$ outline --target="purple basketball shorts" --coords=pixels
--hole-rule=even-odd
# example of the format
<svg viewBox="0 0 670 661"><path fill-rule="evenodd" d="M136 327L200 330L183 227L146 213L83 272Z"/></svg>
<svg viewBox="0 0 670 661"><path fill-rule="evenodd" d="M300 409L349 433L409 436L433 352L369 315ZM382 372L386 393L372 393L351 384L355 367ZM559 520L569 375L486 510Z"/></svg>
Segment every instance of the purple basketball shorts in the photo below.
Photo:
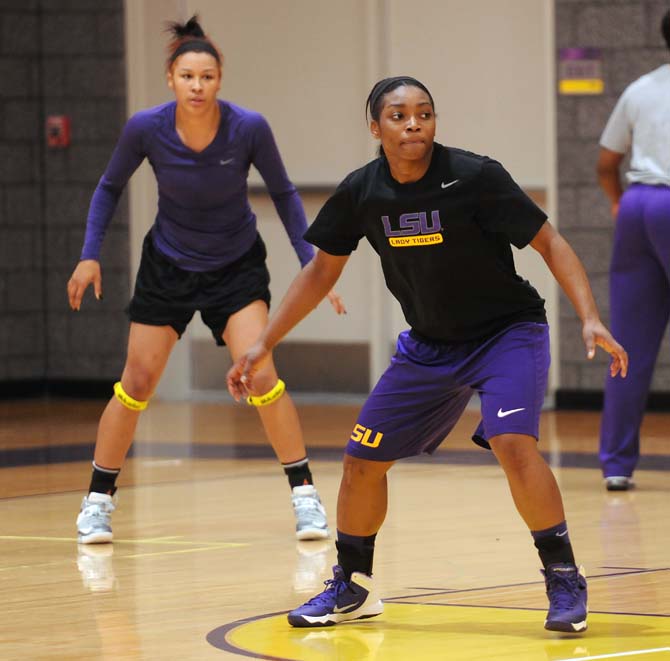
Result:
<svg viewBox="0 0 670 661"><path fill-rule="evenodd" d="M346 449L349 455L369 460L388 461L435 451L456 424L473 394L477 392L480 398L482 419L473 437L476 443L488 448L487 439L506 433L524 434L538 438L540 414L544 398L550 361L549 334L547 324L523 322L511 326L484 341L453 344L444 344L421 339L411 331L402 332L398 338L396 354L363 406Z"/></svg>

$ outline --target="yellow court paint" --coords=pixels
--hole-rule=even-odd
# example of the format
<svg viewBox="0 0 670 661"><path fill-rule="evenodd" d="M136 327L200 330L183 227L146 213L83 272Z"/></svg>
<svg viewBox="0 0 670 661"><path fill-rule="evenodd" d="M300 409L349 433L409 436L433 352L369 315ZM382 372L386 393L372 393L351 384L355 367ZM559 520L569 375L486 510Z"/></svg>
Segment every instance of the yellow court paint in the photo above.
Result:
<svg viewBox="0 0 670 661"><path fill-rule="evenodd" d="M289 627L284 614L244 622L225 633L226 650L264 658L309 661L429 661L444 659L450 661L589 661L597 659L618 659L653 661L670 661L670 618L632 615L589 614L589 630L582 635L559 634L543 630L544 611L499 608L387 603L383 614L375 618L323 628L299 629ZM221 648L223 642L211 637L210 642Z"/></svg>

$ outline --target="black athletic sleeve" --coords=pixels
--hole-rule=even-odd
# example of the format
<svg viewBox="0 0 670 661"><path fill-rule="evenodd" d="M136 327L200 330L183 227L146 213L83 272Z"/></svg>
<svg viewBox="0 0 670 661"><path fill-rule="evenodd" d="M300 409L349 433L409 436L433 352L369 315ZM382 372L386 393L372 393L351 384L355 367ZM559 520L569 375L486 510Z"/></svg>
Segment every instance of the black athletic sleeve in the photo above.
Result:
<svg viewBox="0 0 670 661"><path fill-rule="evenodd" d="M326 202L309 228L304 235L305 240L327 253L334 255L343 256L351 254L357 247L360 240L364 235L361 222L357 219L350 184L350 176L340 183L335 192Z"/></svg>
<svg viewBox="0 0 670 661"><path fill-rule="evenodd" d="M524 192L500 163L488 158L482 165L479 180L480 197L476 218L482 229L488 232L503 234L516 248L522 248L531 242L548 217Z"/></svg>

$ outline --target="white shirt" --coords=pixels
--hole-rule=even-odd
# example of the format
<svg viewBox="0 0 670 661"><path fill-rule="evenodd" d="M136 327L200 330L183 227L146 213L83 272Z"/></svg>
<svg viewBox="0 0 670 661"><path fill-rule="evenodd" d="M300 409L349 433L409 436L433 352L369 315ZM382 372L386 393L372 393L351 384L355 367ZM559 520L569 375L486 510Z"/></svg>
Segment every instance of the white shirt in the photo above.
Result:
<svg viewBox="0 0 670 661"><path fill-rule="evenodd" d="M635 81L626 88L616 105L603 132L600 142L601 146L617 153L625 154L632 148L630 168L626 176L629 182L670 186L670 64L665 64Z"/></svg>

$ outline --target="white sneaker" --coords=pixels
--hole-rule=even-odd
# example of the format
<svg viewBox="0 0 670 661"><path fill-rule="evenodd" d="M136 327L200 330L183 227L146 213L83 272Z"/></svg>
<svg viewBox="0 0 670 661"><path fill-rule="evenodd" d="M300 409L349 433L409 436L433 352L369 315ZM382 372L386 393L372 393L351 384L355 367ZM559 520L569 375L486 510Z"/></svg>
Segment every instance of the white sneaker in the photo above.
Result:
<svg viewBox="0 0 670 661"><path fill-rule="evenodd" d="M328 529L325 510L320 500L318 493L313 485L296 486L292 490L292 502L296 518L296 536L298 540L326 539L330 534Z"/></svg>
<svg viewBox="0 0 670 661"><path fill-rule="evenodd" d="M91 492L83 499L80 512L77 518L78 540L79 544L91 544L112 542L113 537L111 526L111 515L115 508L115 503L110 495L95 492Z"/></svg>
<svg viewBox="0 0 670 661"><path fill-rule="evenodd" d="M605 478L605 483L607 491L626 491L631 489L635 486L632 478L625 476L610 476Z"/></svg>

